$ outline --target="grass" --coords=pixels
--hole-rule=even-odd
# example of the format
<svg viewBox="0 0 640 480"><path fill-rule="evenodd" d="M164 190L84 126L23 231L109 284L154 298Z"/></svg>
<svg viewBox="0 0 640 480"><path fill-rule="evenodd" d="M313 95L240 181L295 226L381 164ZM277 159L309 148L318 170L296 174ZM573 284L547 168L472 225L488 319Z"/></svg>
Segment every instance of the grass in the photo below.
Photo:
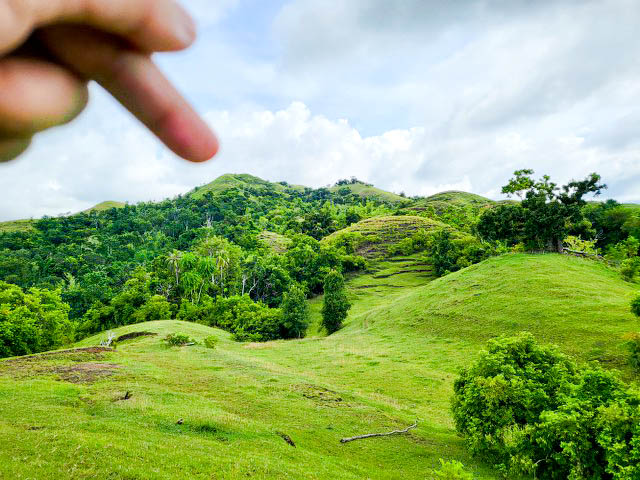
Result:
<svg viewBox="0 0 640 480"><path fill-rule="evenodd" d="M275 253L279 253L281 254L286 252L292 242L291 239L283 235L265 230L258 235L258 239L263 242L271 248Z"/></svg>
<svg viewBox="0 0 640 480"><path fill-rule="evenodd" d="M356 250L357 254L370 258L377 258L389 255L389 247L394 246L402 240L409 237L420 229L431 230L438 228L452 228L441 222L426 217L408 216L379 216L362 220L346 228L333 233L322 240L322 242L330 243L337 240L345 233L356 233L361 235Z"/></svg>
<svg viewBox="0 0 640 480"><path fill-rule="evenodd" d="M83 211L83 213L89 213L94 211L97 212L105 211L114 208L122 208L126 205L124 202L112 201L104 201L88 209Z"/></svg>
<svg viewBox="0 0 640 480"><path fill-rule="evenodd" d="M157 479L182 478L429 479L440 458L461 460L477 479L498 479L500 474L469 456L462 440L455 433L448 405L457 371L474 359L489 337L529 329L543 342L556 342L563 350L587 360L594 348L616 358L622 332L638 329L638 323L627 307L638 286L622 282L617 273L600 264L571 257L511 255L493 259L437 280L419 255L378 261L371 272L347 279L353 307L343 330L326 338L318 327L321 296L311 300L313 324L306 339L253 344L234 343L227 333L201 325L175 321L160 321L118 328L117 335L139 331L158 333L125 341L114 351L96 357L66 354L20 362L0 361L0 479L59 478L62 471L66 478ZM85 364L100 364L111 373L78 383L62 380L61 373ZM340 444L340 437L405 428L418 418L418 428L405 435ZM167 348L161 340L168 333L183 333L200 342L197 346ZM201 341L211 334L218 339L215 349L204 348ZM106 334L81 341L78 346L96 345ZM280 435L287 435L297 444L294 449Z"/></svg>
<svg viewBox="0 0 640 480"><path fill-rule="evenodd" d="M391 203L397 203L411 201L406 198L394 193L383 190L373 186L362 183L334 186L329 189L330 191L335 192L343 188L347 188L354 194L358 195L363 198Z"/></svg>
<svg viewBox="0 0 640 480"><path fill-rule="evenodd" d="M28 231L33 230L33 225L36 220L29 219L24 220L16 220L12 221L0 222L0 233L7 233L23 231Z"/></svg>
<svg viewBox="0 0 640 480"><path fill-rule="evenodd" d="M207 184L196 188L188 194L194 198L200 198L204 197L206 193L210 192L214 194L220 193L230 189L236 188L242 190L249 188L265 193L272 190L278 192L284 192L286 187L280 183L270 182L248 174L224 174ZM289 185L289 187L297 190L304 191L304 187L296 185Z"/></svg>

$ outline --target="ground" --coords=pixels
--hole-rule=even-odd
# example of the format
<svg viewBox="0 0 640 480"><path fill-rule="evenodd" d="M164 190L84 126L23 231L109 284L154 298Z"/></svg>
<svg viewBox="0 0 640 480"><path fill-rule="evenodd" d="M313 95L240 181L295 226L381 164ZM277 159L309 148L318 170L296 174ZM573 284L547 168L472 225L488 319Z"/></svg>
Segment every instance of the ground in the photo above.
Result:
<svg viewBox="0 0 640 480"><path fill-rule="evenodd" d="M70 478L157 479L181 478L428 479L439 458L461 460L476 479L500 478L490 466L470 457L454 429L449 407L453 382L460 368L472 362L489 337L529 329L543 342L552 342L585 360L597 353L611 365L623 368L627 380L638 378L624 366L621 334L638 328L638 322L628 310L628 301L638 288L621 280L617 273L596 262L561 256L506 255L434 281L425 262L418 256L394 258L375 265L374 271L347 280L353 307L343 330L327 338L318 328L321 297L311 300L313 323L308 339L244 344L232 341L227 333L198 324L174 321L161 321L123 327L115 332L118 336L140 331L158 334L122 340L115 350L72 351L0 362L0 478L16 479ZM405 428L417 420L418 427L406 434L341 443L343 437ZM195 346L167 348L161 340L168 333L186 333L199 343ZM81 341L76 347L93 347L106 337L106 333ZM203 339L212 334L219 340L215 349L204 348Z"/></svg>

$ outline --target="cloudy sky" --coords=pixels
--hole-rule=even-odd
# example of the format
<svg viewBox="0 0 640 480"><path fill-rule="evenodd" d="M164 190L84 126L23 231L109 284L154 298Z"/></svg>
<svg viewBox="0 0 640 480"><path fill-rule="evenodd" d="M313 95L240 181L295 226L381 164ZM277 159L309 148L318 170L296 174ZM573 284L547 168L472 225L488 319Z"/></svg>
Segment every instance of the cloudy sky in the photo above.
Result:
<svg viewBox="0 0 640 480"><path fill-rule="evenodd" d="M411 195L426 195L449 189L467 190L494 198L515 168L532 168L561 182L597 171L610 187L605 196L640 203L640 8L636 0L457 0L453 2L426 0L184 0L184 4L196 17L201 32L197 44L187 52L158 56L156 60L217 131L222 141L222 151L214 160L202 165L187 164L167 151L98 87L92 87L92 104L75 123L41 135L27 155L0 167L0 183L4 199L0 207L0 221L79 211L105 200L130 201L157 200L183 193L226 172L249 173L268 179L319 187L355 175L382 188Z"/></svg>

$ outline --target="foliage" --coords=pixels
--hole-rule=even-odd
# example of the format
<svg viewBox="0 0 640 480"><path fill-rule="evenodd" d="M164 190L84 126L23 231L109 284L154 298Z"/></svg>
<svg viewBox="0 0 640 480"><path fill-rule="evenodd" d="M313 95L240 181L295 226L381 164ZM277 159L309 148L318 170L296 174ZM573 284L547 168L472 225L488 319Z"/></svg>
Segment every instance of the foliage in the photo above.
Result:
<svg viewBox="0 0 640 480"><path fill-rule="evenodd" d="M453 238L452 234L446 229L442 229L435 234L430 240L427 247L427 255L434 268L434 273L438 276L442 276L449 273L482 261L492 256L499 255L506 252L505 247L498 243L491 244L486 242L481 242L474 237L468 236Z"/></svg>
<svg viewBox="0 0 640 480"><path fill-rule="evenodd" d="M625 345L629 353L628 361L631 367L637 371L640 371L640 333L632 333L625 335L626 340L627 340Z"/></svg>
<svg viewBox="0 0 640 480"><path fill-rule="evenodd" d="M597 249L595 248L596 240L584 240L578 236L570 235L563 240L563 244L567 246L571 250L575 252L579 252L584 253L590 255L597 255L598 253Z"/></svg>
<svg viewBox="0 0 640 480"><path fill-rule="evenodd" d="M208 335L208 336L204 338L203 343L205 347L211 349L215 349L216 346L218 342L217 337L213 335Z"/></svg>
<svg viewBox="0 0 640 480"><path fill-rule="evenodd" d="M68 320L69 306L62 301L60 290L50 291L36 288L32 288L26 291L17 286L0 281L0 357L24 355L53 349L73 340L74 334L73 324Z"/></svg>
<svg viewBox="0 0 640 480"><path fill-rule="evenodd" d="M640 317L640 296L637 296L631 303L631 310L636 316Z"/></svg>
<svg viewBox="0 0 640 480"><path fill-rule="evenodd" d="M297 338L301 338L304 336L309 324L310 318L309 307L306 300L305 292L298 285L293 285L285 295L281 306L282 314L282 324L286 332L286 337Z"/></svg>
<svg viewBox="0 0 640 480"><path fill-rule="evenodd" d="M341 328L343 322L346 318L351 305L346 295L343 276L338 271L332 270L327 275L324 280L324 294L322 310L322 324L329 334L333 333Z"/></svg>
<svg viewBox="0 0 640 480"><path fill-rule="evenodd" d="M582 367L553 348L538 346L530 334L490 341L488 349L473 366L464 370L455 383L452 408L457 430L466 437L468 445L472 452L500 466L505 472L531 474L541 479L569 478L576 479L611 478L630 480L640 475L640 467L634 459L640 458L640 429L635 421L640 417L640 398L627 389L614 375L596 367Z"/></svg>
<svg viewBox="0 0 640 480"><path fill-rule="evenodd" d="M439 469L433 471L434 479L453 480L473 480L473 475L465 470L464 466L461 462L454 460L444 461L443 459L439 459L440 465Z"/></svg>
<svg viewBox="0 0 640 480"><path fill-rule="evenodd" d="M501 240L513 245L522 241L532 250L551 250L562 252L564 239L570 234L591 237L597 234L590 223L584 216L583 209L586 205L584 198L587 194L599 195L606 185L600 183L601 177L594 172L582 181L572 181L561 187L550 181L550 177L545 175L537 181L533 179L534 170L524 169L514 171L514 176L502 189L503 194L519 196L521 202L516 205L504 205L485 212L480 218L477 228L478 233L486 240Z"/></svg>
<svg viewBox="0 0 640 480"><path fill-rule="evenodd" d="M183 346L191 343L195 343L195 341L185 334L179 333L171 333L166 336L163 340L169 347L176 346Z"/></svg>

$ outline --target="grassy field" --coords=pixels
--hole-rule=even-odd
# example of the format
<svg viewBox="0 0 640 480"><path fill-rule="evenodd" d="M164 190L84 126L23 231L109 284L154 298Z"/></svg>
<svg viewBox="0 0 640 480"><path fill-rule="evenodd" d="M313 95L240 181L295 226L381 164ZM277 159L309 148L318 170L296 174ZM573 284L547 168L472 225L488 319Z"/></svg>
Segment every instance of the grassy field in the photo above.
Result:
<svg viewBox="0 0 640 480"><path fill-rule="evenodd" d="M76 478L151 479L179 478L430 479L439 458L461 460L477 479L499 479L497 472L468 456L463 442L454 431L448 404L458 369L472 362L489 337L529 329L543 342L552 342L586 360L595 356L622 368L621 334L640 328L628 309L629 300L639 289L599 263L556 255L510 255L494 259L436 280L419 256L393 258L377 264L371 273L351 278L347 282L353 306L344 329L326 338L318 327L321 298L311 300L313 322L308 339L255 344L237 344L224 332L192 323L161 321L124 327L115 331L119 335L140 330L158 334L121 342L115 352L71 353L0 361L0 478L21 479ZM342 437L404 428L418 419L418 427L405 435L340 443ZM187 333L201 344L189 347L166 348L160 339L172 332ZM201 346L202 340L212 334L219 340L215 350ZM81 347L96 345L105 334L79 342ZM290 446L281 435L288 435L297 447Z"/></svg>

